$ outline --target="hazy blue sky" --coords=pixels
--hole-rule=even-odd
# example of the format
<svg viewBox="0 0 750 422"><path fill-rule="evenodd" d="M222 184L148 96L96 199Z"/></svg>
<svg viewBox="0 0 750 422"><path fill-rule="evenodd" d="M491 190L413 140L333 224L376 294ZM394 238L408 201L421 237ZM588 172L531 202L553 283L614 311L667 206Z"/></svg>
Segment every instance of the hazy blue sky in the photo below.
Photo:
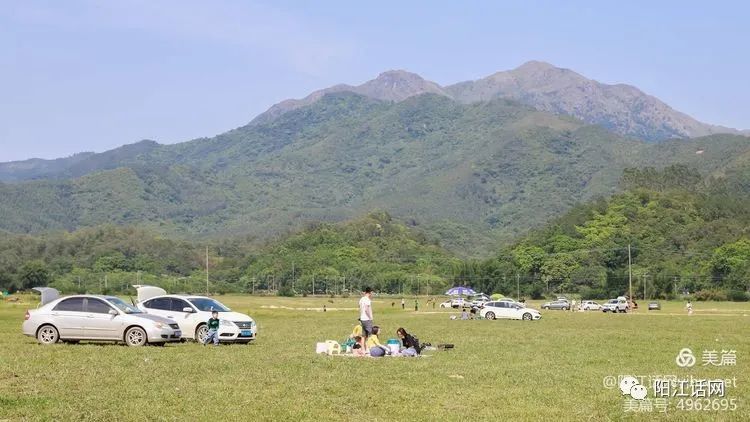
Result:
<svg viewBox="0 0 750 422"><path fill-rule="evenodd" d="M750 129L750 32L748 3L711 1L691 7L687 1L569 2L500 1L358 2L349 1L283 2L152 0L128 1L3 1L0 11L0 162L35 157L54 158L82 151L102 151L146 138L169 143L216 134L244 124L276 102L337 83L359 84L388 69L407 69L442 84L477 78L536 59L571 69L604 83L630 83L705 122Z"/></svg>

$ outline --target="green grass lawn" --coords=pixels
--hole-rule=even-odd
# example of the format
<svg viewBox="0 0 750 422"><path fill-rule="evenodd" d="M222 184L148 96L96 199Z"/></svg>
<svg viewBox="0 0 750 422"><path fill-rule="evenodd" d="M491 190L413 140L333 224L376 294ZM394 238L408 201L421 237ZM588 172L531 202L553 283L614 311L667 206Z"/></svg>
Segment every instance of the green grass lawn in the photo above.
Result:
<svg viewBox="0 0 750 422"><path fill-rule="evenodd" d="M750 303L695 303L695 314L688 317L681 302L662 302L662 311L614 314L543 311L542 321L450 321L451 310L423 309L413 312L413 300L407 300L407 311L400 310L399 298L374 300L375 322L386 331L382 338L395 337L395 330L401 325L424 341L456 344L453 351L438 351L425 358L349 358L314 355L315 342L331 339L343 340L357 321L356 305L356 299L298 298L223 296L217 298L238 311L248 313L258 321L261 330L256 344L206 347L193 343L137 348L106 344L90 344L42 346L19 332L25 309L36 306L36 298L28 297L23 304L0 303L0 420L159 420L437 420L502 419L517 420L750 420ZM737 398L736 411L691 411L674 409L678 399L671 399L671 407L667 414L624 412L624 400L618 389L604 388L605 376L631 375L667 375L711 379L736 377L737 387L727 388L726 398ZM736 350L737 366L702 366L702 350ZM687 346L697 354L698 362L693 368L679 368L674 361L678 351ZM304 308L321 308L325 304L330 311L324 313Z"/></svg>

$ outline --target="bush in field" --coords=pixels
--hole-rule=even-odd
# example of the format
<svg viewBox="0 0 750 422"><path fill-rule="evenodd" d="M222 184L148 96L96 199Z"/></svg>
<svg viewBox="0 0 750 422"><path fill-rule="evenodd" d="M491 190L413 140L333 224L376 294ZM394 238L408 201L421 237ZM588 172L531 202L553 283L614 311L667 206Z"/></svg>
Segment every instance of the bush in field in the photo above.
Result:
<svg viewBox="0 0 750 422"><path fill-rule="evenodd" d="M727 295L725 291L719 290L702 290L694 293L694 299L698 301L727 301Z"/></svg>
<svg viewBox="0 0 750 422"><path fill-rule="evenodd" d="M742 302L750 300L750 295L746 292L739 290L730 290L727 292L727 296L728 300L733 301Z"/></svg>

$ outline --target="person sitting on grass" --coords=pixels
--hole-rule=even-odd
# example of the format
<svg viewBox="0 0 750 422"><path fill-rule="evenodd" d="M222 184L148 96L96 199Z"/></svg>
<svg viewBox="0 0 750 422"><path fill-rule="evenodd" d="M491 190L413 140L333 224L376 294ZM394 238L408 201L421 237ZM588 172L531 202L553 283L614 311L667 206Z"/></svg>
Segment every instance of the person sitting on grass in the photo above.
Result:
<svg viewBox="0 0 750 422"><path fill-rule="evenodd" d="M365 346L363 334L363 329L361 324L356 324L353 328L352 332L349 337L351 339L357 339L356 342L358 344L364 349Z"/></svg>
<svg viewBox="0 0 750 422"><path fill-rule="evenodd" d="M381 357L389 353L388 348L380 343L378 338L379 330L379 326L372 326L372 333L367 339L366 344L368 349L371 356L376 357Z"/></svg>
<svg viewBox="0 0 750 422"><path fill-rule="evenodd" d="M462 310L460 319L463 320L467 320L469 319L469 315L466 310L465 308L463 309Z"/></svg>
<svg viewBox="0 0 750 422"><path fill-rule="evenodd" d="M213 341L214 346L218 346L219 342L218 331L220 323L217 311L212 311L211 318L207 321L207 325L208 331L207 335L203 341L204 347L209 341Z"/></svg>
<svg viewBox="0 0 750 422"><path fill-rule="evenodd" d="M363 340L361 336L356 336L354 339L355 343L352 347L352 354L355 356L365 356L365 351L361 344L362 340Z"/></svg>
<svg viewBox="0 0 750 422"><path fill-rule="evenodd" d="M403 348L400 351L401 354L405 356L416 356L420 354L421 350L418 340L412 335L406 332L404 328L397 328L397 336L401 339Z"/></svg>

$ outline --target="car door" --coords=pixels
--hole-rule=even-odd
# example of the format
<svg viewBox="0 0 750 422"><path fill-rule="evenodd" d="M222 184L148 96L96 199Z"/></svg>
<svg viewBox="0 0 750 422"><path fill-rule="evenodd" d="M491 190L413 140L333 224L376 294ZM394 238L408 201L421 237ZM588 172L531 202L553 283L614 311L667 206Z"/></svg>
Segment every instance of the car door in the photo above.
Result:
<svg viewBox="0 0 750 422"><path fill-rule="evenodd" d="M122 338L122 318L118 315L113 315L108 312L115 309L101 299L95 298L87 298L85 302L85 309L86 319L84 329L84 336L91 339L112 340L117 340Z"/></svg>
<svg viewBox="0 0 750 422"><path fill-rule="evenodd" d="M496 316L497 318L506 319L511 317L511 313L510 304L507 302L498 302L497 305L497 312Z"/></svg>
<svg viewBox="0 0 750 422"><path fill-rule="evenodd" d="M185 333L194 332L196 324L195 321L195 312L184 312L184 308L189 308L193 311L193 307L185 300L180 298L171 298L170 306L171 310L170 314L167 317L174 320L179 325L181 330Z"/></svg>
<svg viewBox="0 0 750 422"><path fill-rule="evenodd" d="M171 298L167 297L160 297L156 298L150 299L143 302L143 306L148 314L158 315L166 318L170 315L172 315L171 306Z"/></svg>
<svg viewBox="0 0 750 422"><path fill-rule="evenodd" d="M199 325L206 322L211 316L211 312L201 311L196 305L189 304L196 312L188 314L185 320L186 322L185 336L193 338L196 330Z"/></svg>
<svg viewBox="0 0 750 422"><path fill-rule="evenodd" d="M86 317L84 311L84 297L71 297L61 301L52 309L51 314L55 325L59 330L61 338L66 338L79 339L83 337Z"/></svg>

